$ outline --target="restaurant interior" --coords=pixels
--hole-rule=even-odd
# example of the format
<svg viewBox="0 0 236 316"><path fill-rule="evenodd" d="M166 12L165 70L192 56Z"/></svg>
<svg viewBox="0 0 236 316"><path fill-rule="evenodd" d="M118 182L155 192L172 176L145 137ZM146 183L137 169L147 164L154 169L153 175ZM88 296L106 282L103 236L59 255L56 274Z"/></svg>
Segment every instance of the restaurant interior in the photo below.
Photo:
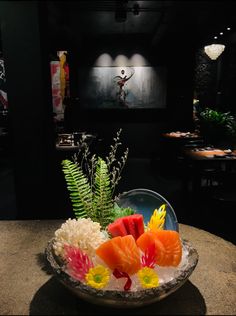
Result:
<svg viewBox="0 0 236 316"><path fill-rule="evenodd" d="M0 220L55 219L65 219L73 216L72 210L61 165L62 159L69 159L80 150L81 136L89 144L91 152L105 157L114 138L120 130L121 147L130 150L116 194L138 188L144 188L157 192L167 199L172 206L180 223L197 227L235 243L233 214L236 208L236 98L235 94L236 74L236 1L112 1L0 1L0 215Z"/></svg>

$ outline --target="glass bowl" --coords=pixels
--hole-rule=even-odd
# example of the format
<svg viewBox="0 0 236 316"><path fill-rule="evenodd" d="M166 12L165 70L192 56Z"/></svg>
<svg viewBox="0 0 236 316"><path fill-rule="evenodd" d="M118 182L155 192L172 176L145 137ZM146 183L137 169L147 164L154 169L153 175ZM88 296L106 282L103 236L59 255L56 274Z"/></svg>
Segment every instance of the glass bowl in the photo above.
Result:
<svg viewBox="0 0 236 316"><path fill-rule="evenodd" d="M154 303L155 302L161 300L177 290L180 287L184 284L192 273L196 266L198 261L198 253L187 240L182 240L183 251L185 254L185 261L181 267L181 270L177 271L174 278L168 282L164 283L158 287L143 290L135 291L98 290L93 288L74 279L65 272L63 263L59 261L57 256L54 254L53 245L53 239L48 244L45 251L47 259L49 262L57 279L80 298L90 303L115 308L136 308Z"/></svg>
<svg viewBox="0 0 236 316"><path fill-rule="evenodd" d="M154 210L159 208L163 204L167 205L166 212L167 210L165 221L164 229L169 230L174 230L178 232L179 228L177 218L173 208L167 200L163 196L156 192L151 190L145 189L139 188L141 189L134 189L127 192L122 193L117 200L117 204L121 207L130 207L138 213L143 215L145 224L149 221Z"/></svg>

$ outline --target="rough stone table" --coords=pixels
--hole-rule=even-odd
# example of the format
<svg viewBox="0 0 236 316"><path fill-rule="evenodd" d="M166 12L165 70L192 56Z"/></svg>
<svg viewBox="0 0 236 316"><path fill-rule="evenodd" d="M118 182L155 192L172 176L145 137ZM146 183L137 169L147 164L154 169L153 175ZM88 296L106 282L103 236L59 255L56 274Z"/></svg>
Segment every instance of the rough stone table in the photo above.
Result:
<svg viewBox="0 0 236 316"><path fill-rule="evenodd" d="M47 243L53 236L55 230L60 227L63 221L55 220L30 220L26 221L0 221L0 315L7 315L125 315L181 315L236 315L236 246L214 235L190 226L180 225L180 231L182 238L189 240L197 250L199 254L199 261L197 266L190 278L182 287L163 300L148 306L136 309L123 310L107 308L89 304L76 297L52 275L45 261L44 252Z"/></svg>

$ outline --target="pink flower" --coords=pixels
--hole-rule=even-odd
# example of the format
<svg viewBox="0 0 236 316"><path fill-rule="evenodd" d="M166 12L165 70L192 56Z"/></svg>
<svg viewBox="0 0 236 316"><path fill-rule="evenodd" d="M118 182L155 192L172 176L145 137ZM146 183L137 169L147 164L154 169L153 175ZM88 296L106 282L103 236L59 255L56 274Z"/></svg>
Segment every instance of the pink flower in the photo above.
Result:
<svg viewBox="0 0 236 316"><path fill-rule="evenodd" d="M67 260L67 264L68 272L72 277L80 281L84 281L85 277L85 276L88 272L90 268L93 268L93 264L91 260L89 258L87 254L83 253L80 249L73 246L66 245L64 246L65 252L65 259Z"/></svg>
<svg viewBox="0 0 236 316"><path fill-rule="evenodd" d="M141 259L141 263L142 267L145 267L154 268L156 262L155 257L155 243L152 243L145 251L144 255L142 255Z"/></svg>

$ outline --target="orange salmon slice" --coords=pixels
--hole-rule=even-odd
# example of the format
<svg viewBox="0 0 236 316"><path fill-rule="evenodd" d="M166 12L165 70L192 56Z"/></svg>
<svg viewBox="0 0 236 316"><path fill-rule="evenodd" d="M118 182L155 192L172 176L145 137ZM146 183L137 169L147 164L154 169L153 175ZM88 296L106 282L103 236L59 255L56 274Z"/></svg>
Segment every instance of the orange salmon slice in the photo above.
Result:
<svg viewBox="0 0 236 316"><path fill-rule="evenodd" d="M131 275L135 273L139 270L141 266L140 259L140 253L139 249L136 244L134 237L131 235L127 235L122 237L121 236L115 237L109 240L102 244L97 248L96 253L107 265L112 271L116 268L122 272L125 272Z"/></svg>
<svg viewBox="0 0 236 316"><path fill-rule="evenodd" d="M153 244L155 244L155 256L156 264L160 266L178 266L181 260L182 256L182 246L180 238L178 232L169 230L158 230L154 232L150 231L146 232L139 237L136 242L139 248L144 252L149 247Z"/></svg>

